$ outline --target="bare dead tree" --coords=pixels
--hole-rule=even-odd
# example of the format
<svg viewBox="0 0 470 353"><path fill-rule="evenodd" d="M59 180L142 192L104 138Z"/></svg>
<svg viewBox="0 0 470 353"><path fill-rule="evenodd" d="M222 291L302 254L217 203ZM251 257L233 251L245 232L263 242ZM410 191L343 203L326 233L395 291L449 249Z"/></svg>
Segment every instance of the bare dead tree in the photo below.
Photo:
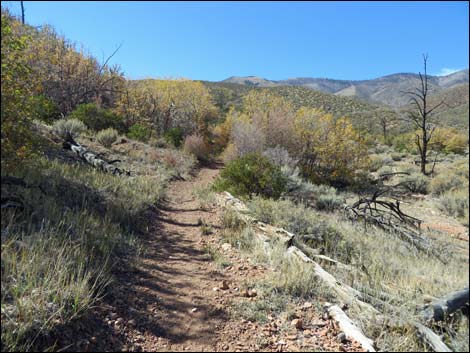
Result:
<svg viewBox="0 0 470 353"><path fill-rule="evenodd" d="M379 125L382 131L384 142L387 142L388 138L388 134L390 129L394 124L395 123L397 114L396 113L392 111L388 111L384 109L385 110L379 110L377 114L378 122Z"/></svg>
<svg viewBox="0 0 470 353"><path fill-rule="evenodd" d="M23 1L20 1L21 5L21 15L22 23L24 26L25 22L25 16L24 5Z"/></svg>
<svg viewBox="0 0 470 353"><path fill-rule="evenodd" d="M433 114L435 110L444 104L444 100L433 106L429 106L428 101L429 92L427 70L427 64L428 54L423 55L424 65L424 78L420 71L419 75L421 85L414 90L416 91L409 91L403 92L410 95L410 102L414 107L416 109L408 111L405 120L412 123L421 132L416 134L416 138L415 142L418 148L420 155L420 163L421 171L425 176L433 173L434 165L430 173L426 171L426 167L429 148L429 145L436 127L432 120Z"/></svg>

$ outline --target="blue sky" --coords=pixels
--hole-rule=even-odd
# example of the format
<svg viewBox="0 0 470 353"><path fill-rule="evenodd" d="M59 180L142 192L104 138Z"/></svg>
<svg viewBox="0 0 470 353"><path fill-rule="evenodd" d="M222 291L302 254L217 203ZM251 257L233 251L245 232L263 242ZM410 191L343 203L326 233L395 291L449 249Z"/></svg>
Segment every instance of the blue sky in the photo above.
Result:
<svg viewBox="0 0 470 353"><path fill-rule="evenodd" d="M25 2L26 22L33 25L51 24L60 33L84 47L99 59L111 54L118 46L123 45L111 62L120 64L128 78L159 77L182 77L216 81L232 76L256 75L275 80L293 77L325 77L337 79L368 79L399 72L417 72L422 70L422 53L429 53L428 70L429 74L442 74L469 67L469 10L467 2L231 2L37 2ZM14 14L19 14L19 1L2 1Z"/></svg>

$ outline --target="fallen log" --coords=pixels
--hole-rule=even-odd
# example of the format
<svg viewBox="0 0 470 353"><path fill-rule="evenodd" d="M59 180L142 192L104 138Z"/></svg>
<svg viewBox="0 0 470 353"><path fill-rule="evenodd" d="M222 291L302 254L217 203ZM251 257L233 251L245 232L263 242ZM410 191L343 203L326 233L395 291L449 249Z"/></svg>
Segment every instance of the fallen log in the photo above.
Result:
<svg viewBox="0 0 470 353"><path fill-rule="evenodd" d="M352 272L360 272L360 271L349 265L341 263L340 261L331 258L325 255L321 254L319 249L312 248L305 244L300 240L298 236L294 236L292 240L292 245L295 245L297 247L310 258L313 260L319 260L320 264L323 262L341 269Z"/></svg>
<svg viewBox="0 0 470 353"><path fill-rule="evenodd" d="M362 293L355 289L347 285L336 280L336 278L326 271L317 263L311 259L295 246L291 246L287 251L288 254L293 256L306 263L313 265L315 274L322 282L336 293L339 299L349 305L355 305L361 309L371 315L377 315L381 313L371 305L362 301Z"/></svg>
<svg viewBox="0 0 470 353"><path fill-rule="evenodd" d="M74 140L70 133L67 133L66 139L63 143L63 148L70 150L74 152L83 160L94 167L99 169L105 172L120 175L126 175L130 176L130 172L120 168L113 165L114 161L111 163L104 160L98 157L98 154L89 151Z"/></svg>
<svg viewBox="0 0 470 353"><path fill-rule="evenodd" d="M359 343L365 351L370 352L375 352L374 346L374 342L363 334L361 330L337 305L333 305L329 303L325 303L324 308L329 317L335 321L338 325L340 330L345 334L348 339L353 340Z"/></svg>
<svg viewBox="0 0 470 353"><path fill-rule="evenodd" d="M469 288L465 288L465 289L451 293L436 301L433 301L422 310L422 315L423 319L427 322L432 320L436 321L441 321L445 319L448 315L453 313L462 308L469 305Z"/></svg>
<svg viewBox="0 0 470 353"><path fill-rule="evenodd" d="M415 329L416 327L418 337L422 339L426 343L436 352L453 352L441 339L441 338L430 329L419 323L414 323Z"/></svg>
<svg viewBox="0 0 470 353"><path fill-rule="evenodd" d="M276 227L257 220L253 217L248 215L249 210L244 203L227 192L225 192L221 195L218 196L218 203L225 207L229 206L231 208L236 212L238 217L244 222L252 227L255 235L262 241L266 242L277 241L284 245L286 249L291 245L294 235L291 233L281 228Z"/></svg>

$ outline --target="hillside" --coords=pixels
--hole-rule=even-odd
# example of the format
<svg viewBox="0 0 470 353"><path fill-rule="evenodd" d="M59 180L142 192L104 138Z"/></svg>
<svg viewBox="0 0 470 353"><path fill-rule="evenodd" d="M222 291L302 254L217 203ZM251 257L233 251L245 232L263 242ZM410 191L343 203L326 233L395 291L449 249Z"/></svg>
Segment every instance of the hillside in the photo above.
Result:
<svg viewBox="0 0 470 353"><path fill-rule="evenodd" d="M208 87L214 99L214 103L218 106L221 111L226 112L232 104L236 109L241 109L243 101L243 96L253 89L260 90L267 89L285 98L292 103L294 109L298 109L302 106L320 109L338 118L345 116L349 117L357 128L362 129L376 131L378 122L377 117L385 111L389 114L395 114L392 110L386 106L375 104L370 104L354 98L338 96L303 87L291 86L261 87L256 87L225 82L218 82L200 81Z"/></svg>
<svg viewBox="0 0 470 353"><path fill-rule="evenodd" d="M394 107L359 99L373 96L384 97L417 78L410 74L390 75L374 85L324 79L294 79L289 85L253 76L221 82L168 79L129 80L119 66L108 64L116 52L101 61L48 26L35 27L11 15L2 5L1 136L1 351L91 352L110 351L244 351L249 352L356 351L469 351L469 258L468 71L431 80L437 92L428 100L431 105L446 100L438 112L439 126L424 112L421 132L417 114L413 123L397 117L411 106ZM166 34L172 35L172 28L163 25ZM142 64L147 53L136 58Z"/></svg>
<svg viewBox="0 0 470 353"><path fill-rule="evenodd" d="M406 105L408 102L408 97L402 92L412 90L419 85L419 75L412 73L399 73L368 80L338 80L323 78L293 78L284 80L274 81L252 76L246 77L231 77L221 82L227 83L234 83L257 87L292 86L298 86L333 94L340 96L355 97L370 103L398 106ZM429 76L430 89L436 94L448 89L464 84L468 84L469 80L469 70L467 69L445 76Z"/></svg>
<svg viewBox="0 0 470 353"><path fill-rule="evenodd" d="M465 84L452 88L432 97L431 104L437 104L443 100L446 104L437 114L436 119L441 125L467 129L469 128L469 85Z"/></svg>

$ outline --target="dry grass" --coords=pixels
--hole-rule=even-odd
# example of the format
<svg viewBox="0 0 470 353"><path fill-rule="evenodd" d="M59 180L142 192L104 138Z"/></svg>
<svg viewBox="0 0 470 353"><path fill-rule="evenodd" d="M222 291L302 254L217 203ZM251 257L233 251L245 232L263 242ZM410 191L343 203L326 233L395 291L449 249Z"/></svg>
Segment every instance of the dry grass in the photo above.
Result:
<svg viewBox="0 0 470 353"><path fill-rule="evenodd" d="M2 209L1 227L2 237L1 269L2 287L2 351L45 349L36 346L37 338L87 311L99 299L110 279L110 268L143 251L138 238L140 234L147 231L150 218L148 212L164 194L166 182L176 173L169 165L153 163L148 157L127 164L127 159L123 161L124 165L138 171L135 176L125 177L110 175L94 169L86 165L68 161L65 155L60 160L37 159L34 164L17 171L16 176L23 177L28 184L41 186L43 192L38 188L19 188L2 184L2 194L14 194L23 200L26 208L22 211ZM88 145L94 152L105 152L110 158L116 158L116 151L105 150L88 140ZM153 149L141 144L139 152L143 155ZM55 155L65 154L59 149ZM182 172L187 166L179 166Z"/></svg>
<svg viewBox="0 0 470 353"><path fill-rule="evenodd" d="M118 136L118 131L112 128L108 128L100 131L96 134L96 138L98 142L102 144L103 146L108 148L117 140Z"/></svg>
<svg viewBox="0 0 470 353"><path fill-rule="evenodd" d="M325 268L340 281L372 296L380 297L379 293L386 296L372 303L395 322L409 322L419 319L418 310L424 303L425 296L440 297L448 293L468 286L468 256L455 256L453 244L445 240L434 240L433 246L444 254L445 264L432 256L418 251L394 235L371 226L364 228L363 224L353 223L345 219L339 214L323 213L283 200L278 201L258 199L254 199L248 205L257 219L285 228L298 234L314 233L323 237L323 243L311 243L311 245L323 247L328 255L359 270L351 271L324 264ZM227 211L224 217L224 226L231 228L225 230L225 239L233 245L246 252L251 259L264 263L275 269L275 275L264 283L275 292L294 298L299 297L320 296L331 301L332 293L318 285L311 271L308 267L290 262L283 254L285 249L275 246L269 250L261 243L256 241L251 230L238 220L232 211ZM416 338L415 330L409 325L402 326L390 325L383 321L374 321L364 318L363 313L352 310L348 314L363 327L367 334L374 338L381 350L404 351L426 349ZM462 338L468 327L459 322L450 324L451 332L444 333L448 344L455 348L468 346ZM264 305L244 309L245 315L263 318Z"/></svg>

